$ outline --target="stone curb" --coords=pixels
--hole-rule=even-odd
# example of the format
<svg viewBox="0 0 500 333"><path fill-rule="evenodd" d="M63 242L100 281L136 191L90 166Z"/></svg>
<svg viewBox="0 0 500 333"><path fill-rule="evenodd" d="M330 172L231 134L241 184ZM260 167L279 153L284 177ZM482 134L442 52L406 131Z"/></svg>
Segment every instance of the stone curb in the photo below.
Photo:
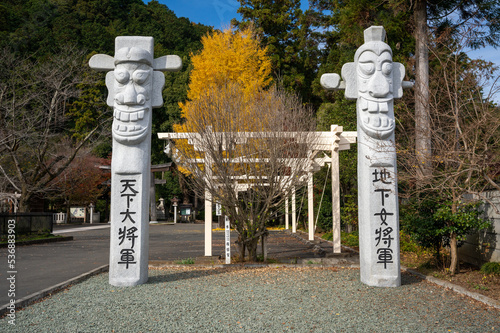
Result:
<svg viewBox="0 0 500 333"><path fill-rule="evenodd" d="M15 243L16 246L22 246L38 244L50 243L73 240L73 236L62 236L60 237L49 238L43 239L39 239L24 241L20 241ZM6 244L0 244L0 248L4 248L8 247L8 243L4 243Z"/></svg>
<svg viewBox="0 0 500 333"><path fill-rule="evenodd" d="M500 309L500 301L490 298L481 294L470 291L462 287L440 279L436 278L432 276L426 275L414 270L408 268L404 266L400 265L402 271L405 271L422 279L440 286L446 288L450 289L458 293L469 297L473 299L481 302L487 305ZM305 239L299 236L293 236L299 239L305 240L306 244L313 244L312 242ZM343 248L348 248L352 251L357 252L357 251L351 248L342 245ZM320 239L319 237L315 235L315 239ZM322 239L320 240L322 241L333 242ZM303 233L302 231L298 230L296 231ZM358 264L356 268L360 268ZM295 235L293 234L290 232L291 235ZM355 265L352 267L356 267Z"/></svg>
<svg viewBox="0 0 500 333"><path fill-rule="evenodd" d="M481 302L487 305L500 309L500 301L493 299L478 293L472 292L462 287L440 279L436 278L432 276L426 275L408 268L401 266L401 270L402 270L419 277L429 282L452 290L460 294L464 295Z"/></svg>
<svg viewBox="0 0 500 333"><path fill-rule="evenodd" d="M89 278L94 275L104 272L108 271L109 265L107 264L75 277L58 284L27 296L21 299L16 300L15 305L16 311L33 303L62 289L70 285L78 283L83 281ZM0 318L9 311L8 307L9 303L0 307Z"/></svg>

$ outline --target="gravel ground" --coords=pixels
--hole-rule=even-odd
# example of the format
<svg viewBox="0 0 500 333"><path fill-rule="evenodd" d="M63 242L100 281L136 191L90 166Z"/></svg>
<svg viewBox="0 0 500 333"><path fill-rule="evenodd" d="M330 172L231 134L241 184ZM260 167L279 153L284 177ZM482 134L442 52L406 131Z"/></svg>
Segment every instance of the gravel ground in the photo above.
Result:
<svg viewBox="0 0 500 333"><path fill-rule="evenodd" d="M383 288L369 287L359 282L359 270L336 268L243 268L170 267L165 269L151 269L148 284L130 288L119 288L108 285L108 273L93 277L16 313L16 326L9 325L6 318L0 319L0 332L234 332L465 332L500 332L500 311L446 289L436 286L405 273L402 278L403 284L400 288Z"/></svg>

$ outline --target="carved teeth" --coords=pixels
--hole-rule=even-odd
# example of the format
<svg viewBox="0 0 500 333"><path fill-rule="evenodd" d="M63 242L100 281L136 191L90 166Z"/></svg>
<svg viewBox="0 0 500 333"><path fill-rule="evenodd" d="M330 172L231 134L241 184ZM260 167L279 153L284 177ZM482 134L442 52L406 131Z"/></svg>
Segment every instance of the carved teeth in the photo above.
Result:
<svg viewBox="0 0 500 333"><path fill-rule="evenodd" d="M379 128L377 127L381 127L381 121L380 117L372 117L374 118L374 122L373 126Z"/></svg>
<svg viewBox="0 0 500 333"><path fill-rule="evenodd" d="M368 108L368 101L362 98L360 100L360 106L363 111L366 111Z"/></svg>
<svg viewBox="0 0 500 333"><path fill-rule="evenodd" d="M145 110L134 112L121 111L116 109L114 111L114 115L115 119L125 122L129 122L129 121L133 122L144 119Z"/></svg>

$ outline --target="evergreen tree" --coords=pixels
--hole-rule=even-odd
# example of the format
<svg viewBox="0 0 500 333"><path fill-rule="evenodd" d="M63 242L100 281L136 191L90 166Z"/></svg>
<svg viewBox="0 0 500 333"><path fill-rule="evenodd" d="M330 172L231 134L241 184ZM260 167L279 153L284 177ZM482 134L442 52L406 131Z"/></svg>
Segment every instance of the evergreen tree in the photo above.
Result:
<svg viewBox="0 0 500 333"><path fill-rule="evenodd" d="M314 33L310 28L309 22L300 7L300 0L239 0L241 5L238 11L242 17L241 22L233 19L232 24L242 30L250 26L254 26L261 39L263 45L267 47L269 55L272 61L274 77L286 88L299 94L305 102L315 102L311 88L311 84L315 77L317 68L318 46L316 39L312 37Z"/></svg>

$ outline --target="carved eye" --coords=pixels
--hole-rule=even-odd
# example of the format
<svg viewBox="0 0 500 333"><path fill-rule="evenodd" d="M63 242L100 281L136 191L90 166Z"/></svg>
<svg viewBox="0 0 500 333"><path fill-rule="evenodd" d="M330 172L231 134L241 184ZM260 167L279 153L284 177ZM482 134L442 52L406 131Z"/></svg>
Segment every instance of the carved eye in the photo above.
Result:
<svg viewBox="0 0 500 333"><path fill-rule="evenodd" d="M114 74L117 81L122 84L126 84L129 80L130 79L128 71L122 69L118 69L114 71Z"/></svg>
<svg viewBox="0 0 500 333"><path fill-rule="evenodd" d="M144 70L136 70L133 74L133 78L134 82L138 84L142 84L146 81L149 76L150 71Z"/></svg>
<svg viewBox="0 0 500 333"><path fill-rule="evenodd" d="M359 63L359 67L363 75L372 75L375 71L375 65L371 62L367 62L363 63Z"/></svg>
<svg viewBox="0 0 500 333"><path fill-rule="evenodd" d="M392 62L384 62L382 66L382 70L383 74L388 75L392 72Z"/></svg>

